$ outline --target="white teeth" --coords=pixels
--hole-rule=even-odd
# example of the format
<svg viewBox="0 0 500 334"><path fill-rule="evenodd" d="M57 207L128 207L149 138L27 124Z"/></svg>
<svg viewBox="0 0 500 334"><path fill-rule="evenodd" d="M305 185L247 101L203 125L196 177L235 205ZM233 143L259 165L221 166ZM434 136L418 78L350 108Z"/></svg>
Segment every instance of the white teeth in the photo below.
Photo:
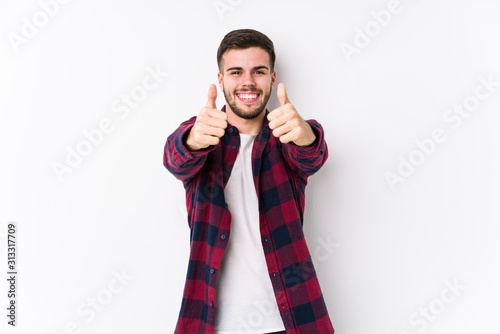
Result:
<svg viewBox="0 0 500 334"><path fill-rule="evenodd" d="M238 95L241 99L245 99L248 100L257 98L258 95L256 94L240 94Z"/></svg>

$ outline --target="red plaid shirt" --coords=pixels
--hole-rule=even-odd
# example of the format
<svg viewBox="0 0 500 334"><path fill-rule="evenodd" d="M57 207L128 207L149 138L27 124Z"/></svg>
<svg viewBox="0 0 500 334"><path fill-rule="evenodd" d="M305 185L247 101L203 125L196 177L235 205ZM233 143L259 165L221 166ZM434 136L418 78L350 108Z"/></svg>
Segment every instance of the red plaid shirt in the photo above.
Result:
<svg viewBox="0 0 500 334"><path fill-rule="evenodd" d="M300 147L293 144L284 144L271 134L266 116L262 128L256 137L252 151L252 163L254 182L259 201L259 219L262 245L275 297L287 334L333 334L334 330L329 316L303 232L304 194L307 178L318 170L327 159L328 153L322 126L314 120L307 120L316 135L316 141L308 147ZM190 255L182 302L175 330L175 334L213 334L217 308L216 299L216 281L222 258L230 236L231 215L224 198L224 188L229 178L239 149L240 139L238 129L229 124L218 145L198 151L189 151L184 144L185 136L196 121L196 115L180 125L168 138L164 149L164 165L174 176L182 181L186 192L186 202L190 232Z"/></svg>

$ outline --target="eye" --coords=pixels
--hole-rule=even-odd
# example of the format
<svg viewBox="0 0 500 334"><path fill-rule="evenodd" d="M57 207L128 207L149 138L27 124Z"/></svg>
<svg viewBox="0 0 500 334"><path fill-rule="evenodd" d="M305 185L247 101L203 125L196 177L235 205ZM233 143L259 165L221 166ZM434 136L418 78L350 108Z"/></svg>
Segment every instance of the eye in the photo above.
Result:
<svg viewBox="0 0 500 334"><path fill-rule="evenodd" d="M231 72L232 76L234 74L238 75L236 74L240 74L240 71L235 71Z"/></svg>

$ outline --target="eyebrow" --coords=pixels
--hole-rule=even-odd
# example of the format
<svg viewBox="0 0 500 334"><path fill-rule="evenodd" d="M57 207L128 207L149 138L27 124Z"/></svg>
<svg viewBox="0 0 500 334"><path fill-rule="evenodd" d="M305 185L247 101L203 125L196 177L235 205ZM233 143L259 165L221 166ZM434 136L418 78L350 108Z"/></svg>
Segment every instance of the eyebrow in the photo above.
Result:
<svg viewBox="0 0 500 334"><path fill-rule="evenodd" d="M241 67L232 67L230 68L229 68L225 71L228 72L234 70L240 70L240 71L244 69ZM269 70L270 69L266 66L257 66L252 69L254 70L265 69Z"/></svg>

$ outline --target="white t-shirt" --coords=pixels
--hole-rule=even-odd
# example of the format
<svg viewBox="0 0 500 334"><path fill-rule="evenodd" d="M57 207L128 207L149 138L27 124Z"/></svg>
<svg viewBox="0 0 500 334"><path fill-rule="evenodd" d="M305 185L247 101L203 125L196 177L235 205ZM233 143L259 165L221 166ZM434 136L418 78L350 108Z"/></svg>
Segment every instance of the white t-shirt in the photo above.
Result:
<svg viewBox="0 0 500 334"><path fill-rule="evenodd" d="M285 330L279 311L269 275L262 244L259 223L258 199L253 179L251 156L255 135L240 134L241 145L228 181L224 191L226 202L231 215L230 235L218 274L216 295L217 305L215 328L215 334L259 334Z"/></svg>

